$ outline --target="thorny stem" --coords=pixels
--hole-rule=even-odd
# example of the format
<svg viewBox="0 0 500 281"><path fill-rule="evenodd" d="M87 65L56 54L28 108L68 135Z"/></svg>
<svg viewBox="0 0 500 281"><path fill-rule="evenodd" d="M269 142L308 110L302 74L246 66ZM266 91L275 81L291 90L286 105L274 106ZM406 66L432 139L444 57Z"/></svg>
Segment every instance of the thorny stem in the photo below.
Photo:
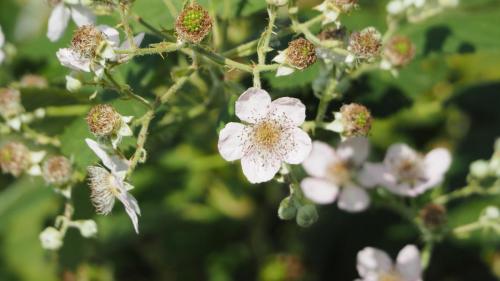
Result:
<svg viewBox="0 0 500 281"><path fill-rule="evenodd" d="M254 82L253 80L254 87L261 88L260 74L261 70L257 68L266 64L266 55L269 50L269 45L272 33L273 33L274 24L276 19L276 7L273 5L269 5L267 10L269 18L268 21L268 26L262 34L258 42L257 48L258 60L258 67L255 67L254 68L253 77L254 75Z"/></svg>
<svg viewBox="0 0 500 281"><path fill-rule="evenodd" d="M128 19L129 15L129 6L126 4L121 3L120 6L119 13L120 11L121 23L122 25L128 40L129 44L132 49L136 49L137 47L135 43L133 33L130 27Z"/></svg>
<svg viewBox="0 0 500 281"><path fill-rule="evenodd" d="M152 107L150 103L145 99L144 98L133 93L128 86L124 86L124 87L119 84L109 72L110 71L106 70L104 72L109 81L111 82L118 92L123 93L124 93L129 97L138 101L145 106L150 109L152 109Z"/></svg>

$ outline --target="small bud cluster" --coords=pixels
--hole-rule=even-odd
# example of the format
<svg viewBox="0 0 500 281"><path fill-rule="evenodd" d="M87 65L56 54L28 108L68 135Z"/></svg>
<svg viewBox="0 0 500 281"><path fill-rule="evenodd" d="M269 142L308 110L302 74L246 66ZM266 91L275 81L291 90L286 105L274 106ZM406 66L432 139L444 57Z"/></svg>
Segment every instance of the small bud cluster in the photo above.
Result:
<svg viewBox="0 0 500 281"><path fill-rule="evenodd" d="M111 105L103 104L92 107L88 114L86 118L87 123L91 132L96 136L101 137L109 136L113 134L121 125L121 119L119 114Z"/></svg>
<svg viewBox="0 0 500 281"><path fill-rule="evenodd" d="M83 57L88 59L95 58L99 49L99 48L106 38L104 34L93 25L83 25L77 29L74 33L71 43L71 48Z"/></svg>
<svg viewBox="0 0 500 281"><path fill-rule="evenodd" d="M299 38L290 42L288 47L286 51L287 62L293 66L299 69L304 69L310 66L315 63L317 58L315 46L309 41L303 38Z"/></svg>
<svg viewBox="0 0 500 281"><path fill-rule="evenodd" d="M72 168L70 160L63 156L53 156L44 162L42 169L42 173L43 177L48 184L52 184L58 186L68 183L71 178L72 174Z"/></svg>
<svg viewBox="0 0 500 281"><path fill-rule="evenodd" d="M177 18L175 27L178 35L179 39L192 43L198 43L202 41L210 31L212 26L212 20L207 12L201 5L197 4L191 4L184 9Z"/></svg>
<svg viewBox="0 0 500 281"><path fill-rule="evenodd" d="M0 166L4 174L5 173L9 173L16 177L20 175L29 168L31 163L30 156L30 152L27 147L23 144L18 142L9 142L3 146L0 150Z"/></svg>
<svg viewBox="0 0 500 281"><path fill-rule="evenodd" d="M18 114L23 110L20 102L20 94L18 90L7 88L0 88L0 115L4 117L4 118L8 118L14 116Z"/></svg>
<svg viewBox="0 0 500 281"><path fill-rule="evenodd" d="M357 58L364 59L371 59L379 55L381 50L382 44L381 39L381 35L379 31L372 27L368 27L359 32L355 32L350 36L348 50L354 54Z"/></svg>
<svg viewBox="0 0 500 281"><path fill-rule="evenodd" d="M446 210L444 206L432 203L427 205L420 211L420 217L425 226L431 229L436 229L442 226L446 223Z"/></svg>
<svg viewBox="0 0 500 281"><path fill-rule="evenodd" d="M406 65L414 58L415 54L415 46L410 39L404 36L396 36L391 38L385 47L384 51L384 55L389 61L393 65L398 67Z"/></svg>
<svg viewBox="0 0 500 281"><path fill-rule="evenodd" d="M365 106L354 103L350 103L352 104L343 105L340 110L342 118L342 123L344 128L343 134L348 137L361 136L367 136L371 128L372 122L372 117L370 112Z"/></svg>

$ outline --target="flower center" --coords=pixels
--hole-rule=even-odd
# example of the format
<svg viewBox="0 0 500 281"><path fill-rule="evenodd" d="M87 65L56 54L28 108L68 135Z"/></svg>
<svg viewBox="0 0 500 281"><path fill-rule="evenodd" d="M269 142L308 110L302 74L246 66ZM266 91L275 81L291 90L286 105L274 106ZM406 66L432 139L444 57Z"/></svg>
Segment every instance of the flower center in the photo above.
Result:
<svg viewBox="0 0 500 281"><path fill-rule="evenodd" d="M85 25L78 28L75 32L72 39L71 44L71 48L83 57L86 58L94 58L97 54L98 50L101 45L106 39L104 34L98 29L91 25Z"/></svg>
<svg viewBox="0 0 500 281"><path fill-rule="evenodd" d="M401 160L401 162L397 165L396 170L397 174L398 174L400 179L402 182L406 182L411 184L415 184L417 181L421 179L422 172L421 161L420 159L411 159L408 158Z"/></svg>
<svg viewBox="0 0 500 281"><path fill-rule="evenodd" d="M328 173L327 174L328 179L339 185L343 184L349 181L351 177L348 163L344 161L337 161L335 162L330 164L327 169Z"/></svg>
<svg viewBox="0 0 500 281"><path fill-rule="evenodd" d="M204 12L196 9L194 9L192 10L187 11L183 19L183 24L186 29L190 32L196 32L200 30L201 29L201 25L203 21L204 17Z"/></svg>
<svg viewBox="0 0 500 281"><path fill-rule="evenodd" d="M253 139L256 144L261 147L271 149L276 146L279 142L281 138L282 131L282 127L278 124L273 122L265 121L255 125L253 129Z"/></svg>
<svg viewBox="0 0 500 281"><path fill-rule="evenodd" d="M384 273L379 276L378 281L403 281L402 277L398 273L394 272L387 272L389 273Z"/></svg>

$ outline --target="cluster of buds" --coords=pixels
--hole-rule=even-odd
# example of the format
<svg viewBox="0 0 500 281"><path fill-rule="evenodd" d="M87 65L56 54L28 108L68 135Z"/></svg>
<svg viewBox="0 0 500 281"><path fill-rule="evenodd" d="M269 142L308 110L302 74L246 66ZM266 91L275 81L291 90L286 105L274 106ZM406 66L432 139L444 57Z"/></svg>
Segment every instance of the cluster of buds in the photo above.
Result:
<svg viewBox="0 0 500 281"><path fill-rule="evenodd" d="M87 115L86 120L90 130L96 137L103 138L109 138L112 143L115 149L119 143L124 136L131 136L132 132L128 124L131 121L132 117L128 116L121 116L111 105L103 104L93 106Z"/></svg>
<svg viewBox="0 0 500 281"><path fill-rule="evenodd" d="M208 12L199 4L194 3L185 7L183 11L179 15L176 20L175 29L178 36L178 40L184 42L194 43L198 43L202 41L210 31L212 26L212 20Z"/></svg>
<svg viewBox="0 0 500 281"><path fill-rule="evenodd" d="M316 48L313 43L303 38L299 38L290 42L287 49L283 51L279 51L279 54L272 60L280 64L280 66L277 71L277 76L284 76L289 75L295 71L295 69L302 70L309 67L315 63L317 59Z"/></svg>
<svg viewBox="0 0 500 281"><path fill-rule="evenodd" d="M368 27L358 32L352 33L349 39L348 51L350 52L346 59L346 63L351 63L357 60L370 61L377 57L380 53L382 48L382 37L379 31L373 27Z"/></svg>
<svg viewBox="0 0 500 281"><path fill-rule="evenodd" d="M16 177L20 176L21 174L25 172L31 175L41 175L41 170L38 164L39 164L45 155L45 152L32 152L23 144L19 142L10 142L3 145L0 149L0 167L4 173L8 173Z"/></svg>
<svg viewBox="0 0 500 281"><path fill-rule="evenodd" d="M63 156L53 156L45 161L42 167L42 175L47 184L58 186L66 185L71 179L72 173L72 167L71 163L69 159Z"/></svg>
<svg viewBox="0 0 500 281"><path fill-rule="evenodd" d="M382 69L388 69L403 67L411 62L415 55L416 48L412 41L408 37L404 36L393 36L387 43L384 48L383 55L384 59L381 63Z"/></svg>
<svg viewBox="0 0 500 281"><path fill-rule="evenodd" d="M333 22L336 22L340 14L344 13L348 13L358 7L357 0L325 0L323 3L315 7L315 9L323 13L323 20L321 24L326 25Z"/></svg>
<svg viewBox="0 0 500 281"><path fill-rule="evenodd" d="M326 129L340 133L343 138L349 138L359 136L366 136L369 134L372 124L373 119L369 110L365 106L355 103L350 103L352 104L343 105L340 110L340 112L334 112L335 120L326 126Z"/></svg>

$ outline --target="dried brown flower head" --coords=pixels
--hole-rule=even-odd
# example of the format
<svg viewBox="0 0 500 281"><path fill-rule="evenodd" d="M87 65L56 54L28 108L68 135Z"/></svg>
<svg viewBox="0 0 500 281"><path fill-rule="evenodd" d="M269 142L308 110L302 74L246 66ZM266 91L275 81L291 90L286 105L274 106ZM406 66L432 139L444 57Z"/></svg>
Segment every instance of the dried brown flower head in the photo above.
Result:
<svg viewBox="0 0 500 281"><path fill-rule="evenodd" d="M177 18L175 28L178 36L182 41L186 41L192 43L198 43L202 41L210 31L212 26L212 20L208 13L201 5L195 3L187 6L184 9Z"/></svg>
<svg viewBox="0 0 500 281"><path fill-rule="evenodd" d="M105 35L93 25L83 25L74 32L73 37L71 43L71 48L84 58L92 58L96 57L98 51L101 45L106 39Z"/></svg>
<svg viewBox="0 0 500 281"><path fill-rule="evenodd" d="M446 216L447 212L445 207L441 205L431 203L431 204L426 205L420 212L420 217L426 227L433 229L439 228L445 224L447 219Z"/></svg>
<svg viewBox="0 0 500 281"><path fill-rule="evenodd" d="M21 143L17 142L9 142L3 146L0 150L0 166L4 174L5 173L9 173L16 177L20 175L29 168L31 162L30 157L30 152L26 146Z"/></svg>
<svg viewBox="0 0 500 281"><path fill-rule="evenodd" d="M348 50L354 54L357 58L364 59L370 59L375 57L379 55L381 50L382 45L381 40L381 35L379 31L372 27L368 27L359 32L352 33L350 37L349 42Z"/></svg>
<svg viewBox="0 0 500 281"><path fill-rule="evenodd" d="M395 36L390 39L385 47L384 51L384 55L391 64L398 67L406 65L414 58L415 54L416 47L408 37L402 36Z"/></svg>
<svg viewBox="0 0 500 281"><path fill-rule="evenodd" d="M0 88L0 115L5 118L9 118L18 114L22 112L23 108L21 104L20 92L17 90L9 88Z"/></svg>
<svg viewBox="0 0 500 281"><path fill-rule="evenodd" d="M365 106L355 103L350 103L352 104L343 105L340 110L342 117L342 122L344 129L343 134L348 137L361 136L367 136L371 128L372 122L372 117L370 112Z"/></svg>
<svg viewBox="0 0 500 281"><path fill-rule="evenodd" d="M71 179L72 173L72 166L70 160L63 156L53 156L44 162L42 169L42 173L43 177L48 184L58 185L62 185L67 183Z"/></svg>
<svg viewBox="0 0 500 281"><path fill-rule="evenodd" d="M86 120L90 130L93 134L100 137L109 136L113 134L121 125L121 117L117 111L110 105L104 104L93 106L87 115Z"/></svg>
<svg viewBox="0 0 500 281"><path fill-rule="evenodd" d="M315 46L309 41L303 38L299 38L290 42L288 47L286 53L287 62L293 66L299 69L304 69L310 66L315 63L317 58Z"/></svg>

